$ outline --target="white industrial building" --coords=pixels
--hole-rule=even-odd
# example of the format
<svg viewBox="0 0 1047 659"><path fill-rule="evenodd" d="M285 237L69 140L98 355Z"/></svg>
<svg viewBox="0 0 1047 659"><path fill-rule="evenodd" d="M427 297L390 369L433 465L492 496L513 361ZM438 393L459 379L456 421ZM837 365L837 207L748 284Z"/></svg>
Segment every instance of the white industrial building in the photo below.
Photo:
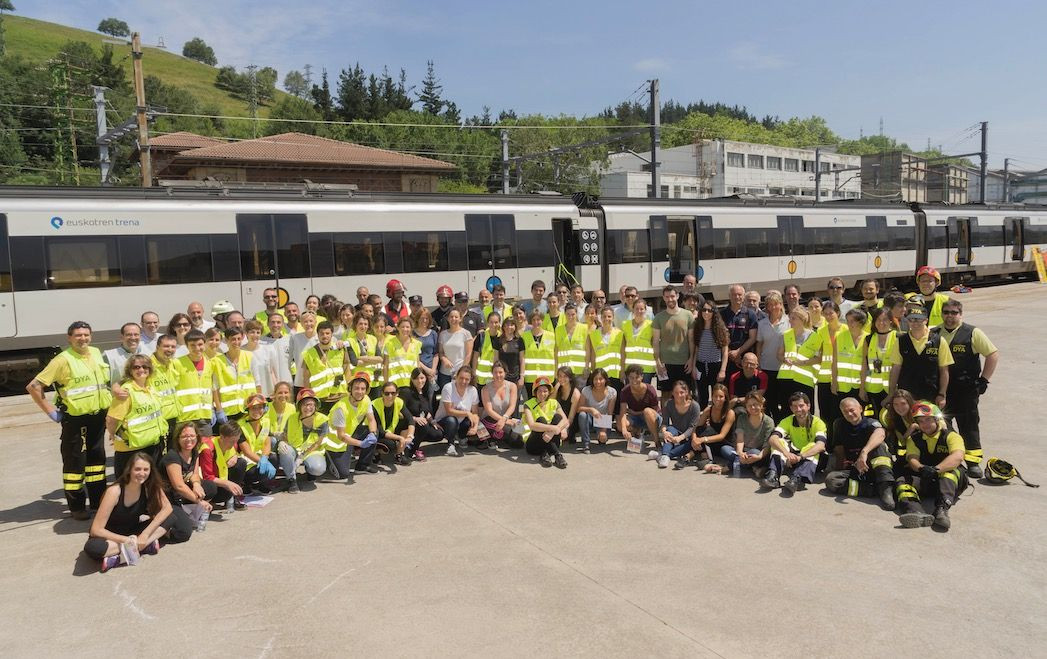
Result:
<svg viewBox="0 0 1047 659"><path fill-rule="evenodd" d="M815 196L815 150L791 148L716 139L659 151L661 196L665 198L703 198L727 196L737 194ZM640 153L624 152L610 155L601 175L601 195L608 197L649 197L651 191L650 152ZM861 163L860 157L833 153L823 150L820 157L821 175L821 201L860 198L861 184L859 174Z"/></svg>

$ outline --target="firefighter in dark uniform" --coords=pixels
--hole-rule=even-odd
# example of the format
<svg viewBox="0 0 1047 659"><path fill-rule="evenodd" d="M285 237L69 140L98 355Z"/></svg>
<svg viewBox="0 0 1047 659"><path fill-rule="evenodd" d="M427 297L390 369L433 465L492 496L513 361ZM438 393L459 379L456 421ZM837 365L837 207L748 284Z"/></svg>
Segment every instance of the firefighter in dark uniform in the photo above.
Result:
<svg viewBox="0 0 1047 659"><path fill-rule="evenodd" d="M887 447L885 430L877 420L863 415L864 406L855 398L847 397L840 402L841 417L835 421L832 439L837 470L827 473L825 479L825 489L835 494L856 497L878 497L883 508L890 511L895 510L893 461Z"/></svg>
<svg viewBox="0 0 1047 659"><path fill-rule="evenodd" d="M938 407L922 400L915 407L913 413L918 428L907 436L906 457L910 471L907 484L900 485L898 495L898 507L901 525L908 528L932 525L942 530L948 530L951 526L949 510L969 484L966 470L962 468L965 450L962 436L947 429ZM921 494L925 496L935 495L934 515L928 515L924 510L919 499ZM917 485L912 485L915 477Z"/></svg>
<svg viewBox="0 0 1047 659"><path fill-rule="evenodd" d="M26 390L41 410L53 421L61 424L61 449L64 493L73 518L79 520L89 520L88 501L92 510L97 510L106 489L104 434L106 415L112 400L110 388L110 370L98 349L90 345L92 334L90 324L77 320L69 326L67 333L69 347L58 355L27 385ZM44 388L55 385L57 393L54 405L45 398Z"/></svg>
<svg viewBox="0 0 1047 659"><path fill-rule="evenodd" d="M981 478L983 474L980 464L983 458L979 428L980 419L978 407L980 395L984 394L997 365L999 356L997 349L982 330L962 322L963 307L961 301L949 300L942 305L943 322L940 335L948 344L954 362L949 368L949 379L947 393L948 406L945 410L947 421L965 440L965 462L969 477L973 479Z"/></svg>
<svg viewBox="0 0 1047 659"><path fill-rule="evenodd" d="M900 388L909 391L916 400L932 401L943 408L947 401L946 395L949 382L949 366L954 362L939 328L929 329L927 323L928 314L925 308L917 306L910 309L906 316L909 326L909 332L900 335L890 350L889 361L897 366L892 369L890 377L890 393Z"/></svg>

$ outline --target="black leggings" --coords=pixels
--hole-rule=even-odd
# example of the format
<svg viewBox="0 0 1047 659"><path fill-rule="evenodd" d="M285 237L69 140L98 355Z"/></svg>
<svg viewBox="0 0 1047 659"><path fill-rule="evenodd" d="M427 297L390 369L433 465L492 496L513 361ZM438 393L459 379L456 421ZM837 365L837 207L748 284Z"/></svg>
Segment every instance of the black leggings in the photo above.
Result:
<svg viewBox="0 0 1047 659"><path fill-rule="evenodd" d="M717 383L717 378L723 362L706 362L696 361L694 374L696 381L695 385L699 404L702 410L708 406L711 396L711 387Z"/></svg>
<svg viewBox="0 0 1047 659"><path fill-rule="evenodd" d="M526 441L524 447L526 452L531 455L542 455L547 454L556 456L561 452L559 450L561 439L558 433L549 441L547 442L542 438L543 433L537 430L533 430ZM558 424L563 418L560 414L556 414L550 423L550 425Z"/></svg>
<svg viewBox="0 0 1047 659"><path fill-rule="evenodd" d="M108 540L98 537L90 537L86 542L84 546L84 552L90 557L95 560L102 560L105 556L108 549ZM122 535L137 535L144 531L152 521L148 520L143 522L139 522L134 528L116 529L110 529L107 525L107 530ZM169 515L159 526L169 532L176 522L173 515Z"/></svg>

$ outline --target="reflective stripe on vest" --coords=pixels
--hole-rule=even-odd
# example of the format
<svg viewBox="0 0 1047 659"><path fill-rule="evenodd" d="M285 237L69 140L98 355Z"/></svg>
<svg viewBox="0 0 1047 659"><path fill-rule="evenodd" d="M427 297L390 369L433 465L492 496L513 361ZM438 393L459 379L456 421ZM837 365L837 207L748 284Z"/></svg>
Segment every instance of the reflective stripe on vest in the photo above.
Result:
<svg viewBox="0 0 1047 659"><path fill-rule="evenodd" d="M394 336L387 340L385 346L388 359L389 381L395 384L398 388L410 386L411 373L418 363L422 346L419 340L410 337L407 346L403 346L398 338Z"/></svg>
<svg viewBox="0 0 1047 659"><path fill-rule="evenodd" d="M302 449L315 443L318 438L319 430L328 420L327 416L319 412L314 413L312 418L313 426L305 430L296 410L286 418L286 440L294 449L300 453ZM317 448L302 458L311 455L324 453L324 446L322 441Z"/></svg>
<svg viewBox="0 0 1047 659"><path fill-rule="evenodd" d="M378 343L376 338L372 336L365 337L363 346L354 333L346 339L353 351L358 357L367 356L372 357L377 356ZM382 369L382 364L362 364L358 362L352 371L365 371L371 378L372 383L376 382L375 374ZM390 363L390 370L392 370L392 363Z"/></svg>
<svg viewBox="0 0 1047 659"><path fill-rule="evenodd" d="M581 375L586 367L586 354L585 347L588 331L585 325L577 322L572 333L568 336L566 323L561 323L555 330L555 341L557 349L557 357L560 365L569 367L575 375Z"/></svg>
<svg viewBox="0 0 1047 659"><path fill-rule="evenodd" d="M224 412L228 415L239 414L246 409L244 405L246 397L257 390L251 367L251 352L240 350L235 366L231 362L228 355L222 355L216 358L220 403Z"/></svg>
<svg viewBox="0 0 1047 659"><path fill-rule="evenodd" d="M65 406L66 413L72 416L79 416L96 413L108 409L112 401L110 386L110 369L103 359L101 352L95 347L87 346L90 363L69 347L58 356L66 360L70 370L70 376L66 383L55 383L59 395Z"/></svg>
<svg viewBox="0 0 1047 659"><path fill-rule="evenodd" d="M321 400L328 399L335 395L343 395L347 393L347 388L344 379L344 352L333 347L324 352L324 357L320 356L319 345L310 348L304 355L304 362L310 373L308 385ZM373 379L371 385L375 384Z"/></svg>
<svg viewBox="0 0 1047 659"><path fill-rule="evenodd" d="M159 439L166 434L168 429L166 421L163 416L163 407L161 401L152 391L139 389L134 383L127 385L130 402L130 409L123 421L124 430L120 435L131 451L156 444Z"/></svg>
<svg viewBox="0 0 1047 659"><path fill-rule="evenodd" d="M213 410L212 388L213 368L209 359L203 356L203 368L199 372L189 356L185 355L178 359L179 371L178 381L175 393L179 410L177 421L182 422L186 421L203 420L210 422Z"/></svg>
<svg viewBox="0 0 1047 659"><path fill-rule="evenodd" d="M231 458L239 453L235 443L229 450L225 451L221 448L219 436L202 438L203 450L207 450L212 451L219 478L224 479L228 479L228 463Z"/></svg>
<svg viewBox="0 0 1047 659"><path fill-rule="evenodd" d="M813 387L815 383L815 376L811 367L806 365L802 366L796 365L790 366L783 362L780 367L778 374L778 379L792 380L800 384ZM796 342L795 331L791 328L783 334L785 358L795 361L799 361L805 358L800 354Z"/></svg>
<svg viewBox="0 0 1047 659"><path fill-rule="evenodd" d="M897 339L896 333L892 331L887 334L886 346L881 350L879 344L878 335L873 335L870 340L866 352L866 359L868 366L865 382L866 391L870 393L879 393L889 389L890 370L891 364L888 358ZM880 369L876 368L876 360L880 360Z"/></svg>
<svg viewBox="0 0 1047 659"><path fill-rule="evenodd" d="M543 376L552 379L555 374L555 338L552 332L544 331L539 337L539 341L536 345L532 329L524 332L522 337L525 347L525 367L524 376L525 382L533 383L539 377Z"/></svg>
<svg viewBox="0 0 1047 659"><path fill-rule="evenodd" d="M158 361L154 353L151 357L153 370L148 381L149 386L160 401L163 409L164 419L175 419L178 414L178 407L176 394L179 372L179 368L175 360L169 360L166 367Z"/></svg>
<svg viewBox="0 0 1047 659"><path fill-rule="evenodd" d="M594 368L604 368L610 378L620 378L622 370L621 350L623 342L623 334L621 330L614 327L604 343L604 335L599 327L588 334L594 352Z"/></svg>
<svg viewBox="0 0 1047 659"><path fill-rule="evenodd" d="M813 370L818 383L829 383L831 378L832 356L832 339L827 321L811 335L800 348L801 354L806 360L820 353L821 361L815 364Z"/></svg>
<svg viewBox="0 0 1047 659"><path fill-rule="evenodd" d="M344 398L338 402L332 410L331 414L332 418L336 410L342 409L346 422L344 430L345 434L352 435L360 424L366 421L366 415L371 406L371 400L365 396L357 405L349 398ZM334 452L345 452L349 446L339 438L337 430L332 425L323 441L325 449Z"/></svg>
<svg viewBox="0 0 1047 659"><path fill-rule="evenodd" d="M261 456L263 451L265 439L269 438L271 433L269 420L266 416L262 416L259 421L259 430L256 435L251 425L250 419L246 418L240 419L237 424L240 429L243 439L247 440L253 450L257 455ZM248 468L256 465L248 459Z"/></svg>
<svg viewBox="0 0 1047 659"><path fill-rule="evenodd" d="M849 328L843 327L837 332L835 341L837 361L836 368L838 392L842 393L859 389L861 382L861 372L865 334L863 331L855 343Z"/></svg>
<svg viewBox="0 0 1047 659"><path fill-rule="evenodd" d="M627 322L622 327L625 347L625 368L633 364L641 365L645 373L654 373L656 369L653 346L653 326L651 320L644 320L638 332L631 320Z"/></svg>
<svg viewBox="0 0 1047 659"><path fill-rule="evenodd" d="M393 410L391 421L386 422L386 408L382 399L377 399L372 402L372 407L376 416L376 419L385 432L394 432L400 418L404 405L403 401L398 397L394 399Z"/></svg>
<svg viewBox="0 0 1047 659"><path fill-rule="evenodd" d="M537 398L532 398L525 402L525 406L530 409L536 422L551 423L556 411L557 402L554 398L550 397L540 407ZM522 421L522 438L525 442L531 433L531 431L526 419L526 414Z"/></svg>
<svg viewBox="0 0 1047 659"><path fill-rule="evenodd" d="M486 330L483 331L483 340L477 360L477 365L475 375L478 384L486 384L493 378L492 371L495 351L493 345L492 338Z"/></svg>

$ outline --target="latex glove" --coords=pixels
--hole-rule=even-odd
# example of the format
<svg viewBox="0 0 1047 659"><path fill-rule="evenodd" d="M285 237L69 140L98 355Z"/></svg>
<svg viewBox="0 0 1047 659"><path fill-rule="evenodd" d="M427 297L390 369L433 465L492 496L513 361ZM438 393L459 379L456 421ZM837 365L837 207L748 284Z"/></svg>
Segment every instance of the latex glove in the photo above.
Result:
<svg viewBox="0 0 1047 659"><path fill-rule="evenodd" d="M213 410L212 413L210 424L212 426L214 426L217 422L217 416Z"/></svg>
<svg viewBox="0 0 1047 659"><path fill-rule="evenodd" d="M275 477L276 473L276 469L268 459L262 456L261 462L258 465L259 472L265 479L271 479Z"/></svg>
<svg viewBox="0 0 1047 659"><path fill-rule="evenodd" d="M975 387L979 395L982 395L986 393L989 383L987 379L983 377L976 378Z"/></svg>
<svg viewBox="0 0 1047 659"><path fill-rule="evenodd" d="M378 440L377 436L373 433L369 433L361 442L361 448L365 449L374 446Z"/></svg>
<svg viewBox="0 0 1047 659"><path fill-rule="evenodd" d="M923 479L937 479L939 475L939 471L935 467L928 465L923 465L919 472L919 476Z"/></svg>
<svg viewBox="0 0 1047 659"><path fill-rule="evenodd" d="M56 408L47 415L53 422L59 423L62 419L64 415L63 415L62 411Z"/></svg>
<svg viewBox="0 0 1047 659"><path fill-rule="evenodd" d="M224 410L218 410L215 415L216 419L219 424L223 424L228 422L228 418Z"/></svg>

